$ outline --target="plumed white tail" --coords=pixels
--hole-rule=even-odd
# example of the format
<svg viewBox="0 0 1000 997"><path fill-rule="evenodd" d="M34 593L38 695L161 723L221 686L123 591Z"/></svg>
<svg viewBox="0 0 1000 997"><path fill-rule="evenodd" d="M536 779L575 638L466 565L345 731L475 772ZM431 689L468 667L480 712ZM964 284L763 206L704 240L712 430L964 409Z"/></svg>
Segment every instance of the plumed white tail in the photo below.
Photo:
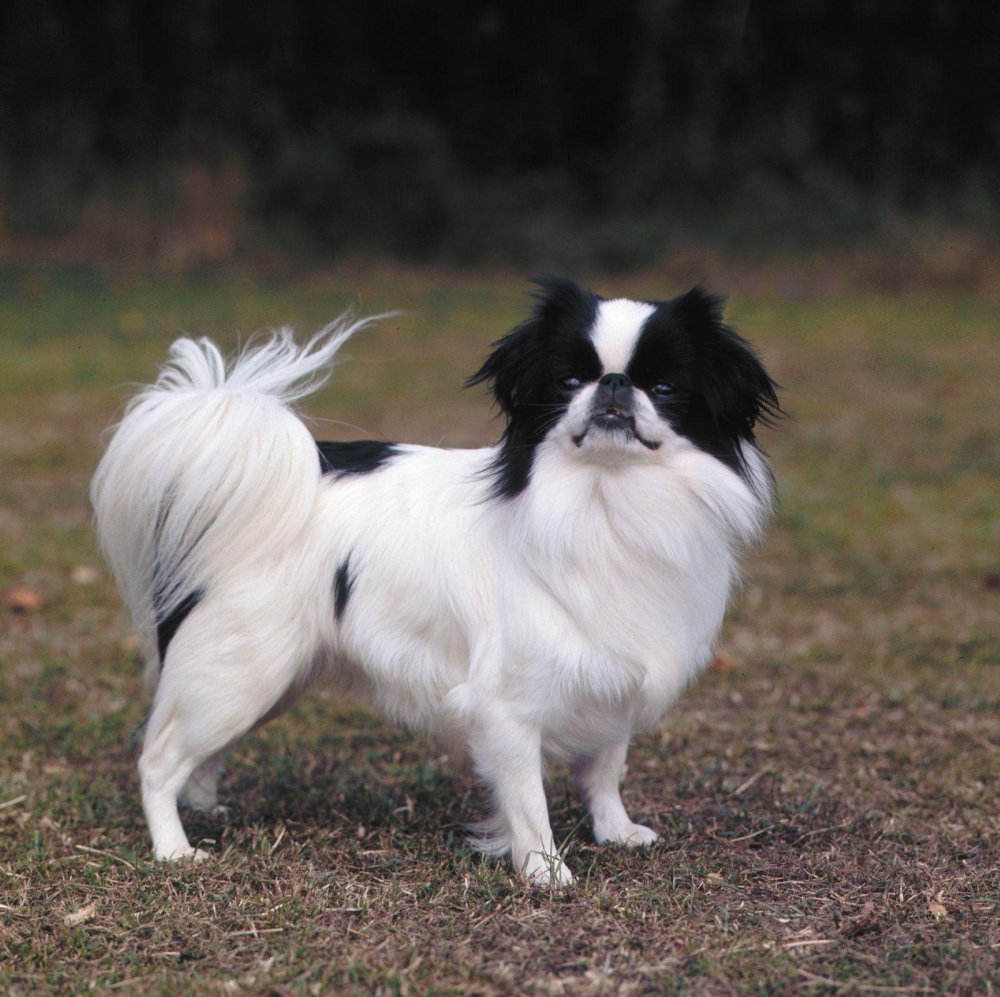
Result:
<svg viewBox="0 0 1000 997"><path fill-rule="evenodd" d="M252 341L228 362L210 340L177 339L158 378L130 401L92 480L91 495L99 543L131 613L147 664L147 680L154 684L160 666L156 628L212 586L213 578L245 567L290 544L307 523L315 506L320 474L318 454L310 433L288 407L325 383L338 350L349 337L376 319L334 322L303 345L296 344L288 328Z"/></svg>

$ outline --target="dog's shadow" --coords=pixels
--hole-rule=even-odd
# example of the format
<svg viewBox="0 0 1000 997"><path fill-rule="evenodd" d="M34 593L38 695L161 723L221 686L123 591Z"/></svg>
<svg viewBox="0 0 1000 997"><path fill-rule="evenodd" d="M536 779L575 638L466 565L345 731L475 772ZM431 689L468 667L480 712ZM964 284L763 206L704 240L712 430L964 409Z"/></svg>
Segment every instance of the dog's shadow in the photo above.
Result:
<svg viewBox="0 0 1000 997"><path fill-rule="evenodd" d="M280 827L286 827L301 841L357 840L395 849L411 855L442 847L465 849L471 831L491 812L491 800L462 754L445 754L440 746L407 732L379 725L377 720L365 717L360 723L334 727L330 733L309 741L273 731L250 739L231 756L219 785L219 801L226 810L224 815L201 813L185 808L182 817L192 842L211 841L224 850L228 842L241 849L263 830L272 840ZM557 835L573 835L583 815L579 802L571 799L565 779L559 778L549 784L553 828Z"/></svg>
<svg viewBox="0 0 1000 997"><path fill-rule="evenodd" d="M220 834L242 836L265 827L296 826L307 836L335 829L357 835L423 836L430 833L460 837L486 806L474 779L460 759L457 764L433 744L407 733L379 726L373 719L347 726L334 726L329 734L310 740L292 738L287 732L268 732L250 739L229 757L219 788L219 803L227 809L223 816L186 810L183 818L193 842L197 838L218 839Z"/></svg>

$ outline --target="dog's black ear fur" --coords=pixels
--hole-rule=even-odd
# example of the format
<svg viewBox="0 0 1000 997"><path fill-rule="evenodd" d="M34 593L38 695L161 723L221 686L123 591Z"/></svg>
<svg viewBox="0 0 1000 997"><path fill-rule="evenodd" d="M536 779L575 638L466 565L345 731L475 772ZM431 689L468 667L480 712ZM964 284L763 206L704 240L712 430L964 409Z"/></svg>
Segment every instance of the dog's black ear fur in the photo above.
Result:
<svg viewBox="0 0 1000 997"><path fill-rule="evenodd" d="M523 491L530 479L535 450L568 404L567 396L559 390L557 364L570 358L574 370L596 378L600 372L599 361L589 337L600 299L568 279L545 275L534 280L538 286L532 311L525 320L497 342L479 370L468 379L466 387L486 383L508 421L500 439L500 450L490 469L493 479L493 495L500 497L512 497Z"/></svg>
<svg viewBox="0 0 1000 997"><path fill-rule="evenodd" d="M673 318L688 331L696 351L701 393L709 417L716 431L726 438L753 441L755 424L771 425L781 412L777 394L778 386L767 373L761 361L750 345L723 321L723 299L711 294L699 285L674 302Z"/></svg>
<svg viewBox="0 0 1000 997"><path fill-rule="evenodd" d="M545 359L556 337L571 337L589 329L595 318L599 298L567 278L554 275L542 275L532 281L538 286L533 311L525 320L496 342L480 369L467 380L466 387L486 383L500 408L509 419L525 404L544 404L550 387L544 380L547 370Z"/></svg>

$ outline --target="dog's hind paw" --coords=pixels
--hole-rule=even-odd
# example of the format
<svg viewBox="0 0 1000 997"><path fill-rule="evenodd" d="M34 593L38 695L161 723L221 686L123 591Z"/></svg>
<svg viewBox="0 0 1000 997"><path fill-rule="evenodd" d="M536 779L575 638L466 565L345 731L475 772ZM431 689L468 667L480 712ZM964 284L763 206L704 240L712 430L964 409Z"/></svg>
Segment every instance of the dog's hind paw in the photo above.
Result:
<svg viewBox="0 0 1000 997"><path fill-rule="evenodd" d="M161 849L155 849L155 860L164 862L175 863L188 861L197 862L203 862L213 857L211 852L189 846L168 851Z"/></svg>
<svg viewBox="0 0 1000 997"><path fill-rule="evenodd" d="M196 803L189 803L190 808L200 814L221 819L227 818L230 812L230 808L228 806L216 803L211 805L203 806Z"/></svg>

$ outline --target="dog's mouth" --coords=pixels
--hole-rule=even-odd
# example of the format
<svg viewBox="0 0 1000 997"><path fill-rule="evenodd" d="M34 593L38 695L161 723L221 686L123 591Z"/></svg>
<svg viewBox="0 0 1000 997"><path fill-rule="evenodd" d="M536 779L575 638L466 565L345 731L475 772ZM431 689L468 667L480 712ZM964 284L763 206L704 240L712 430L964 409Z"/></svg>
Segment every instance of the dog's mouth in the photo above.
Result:
<svg viewBox="0 0 1000 997"><path fill-rule="evenodd" d="M634 439L650 450L654 451L660 448L660 442L648 440L642 437L637 430L635 417L632 413L616 406L605 406L593 412L583 432L573 437L574 443L579 449L592 429L611 434L623 434L630 439Z"/></svg>

